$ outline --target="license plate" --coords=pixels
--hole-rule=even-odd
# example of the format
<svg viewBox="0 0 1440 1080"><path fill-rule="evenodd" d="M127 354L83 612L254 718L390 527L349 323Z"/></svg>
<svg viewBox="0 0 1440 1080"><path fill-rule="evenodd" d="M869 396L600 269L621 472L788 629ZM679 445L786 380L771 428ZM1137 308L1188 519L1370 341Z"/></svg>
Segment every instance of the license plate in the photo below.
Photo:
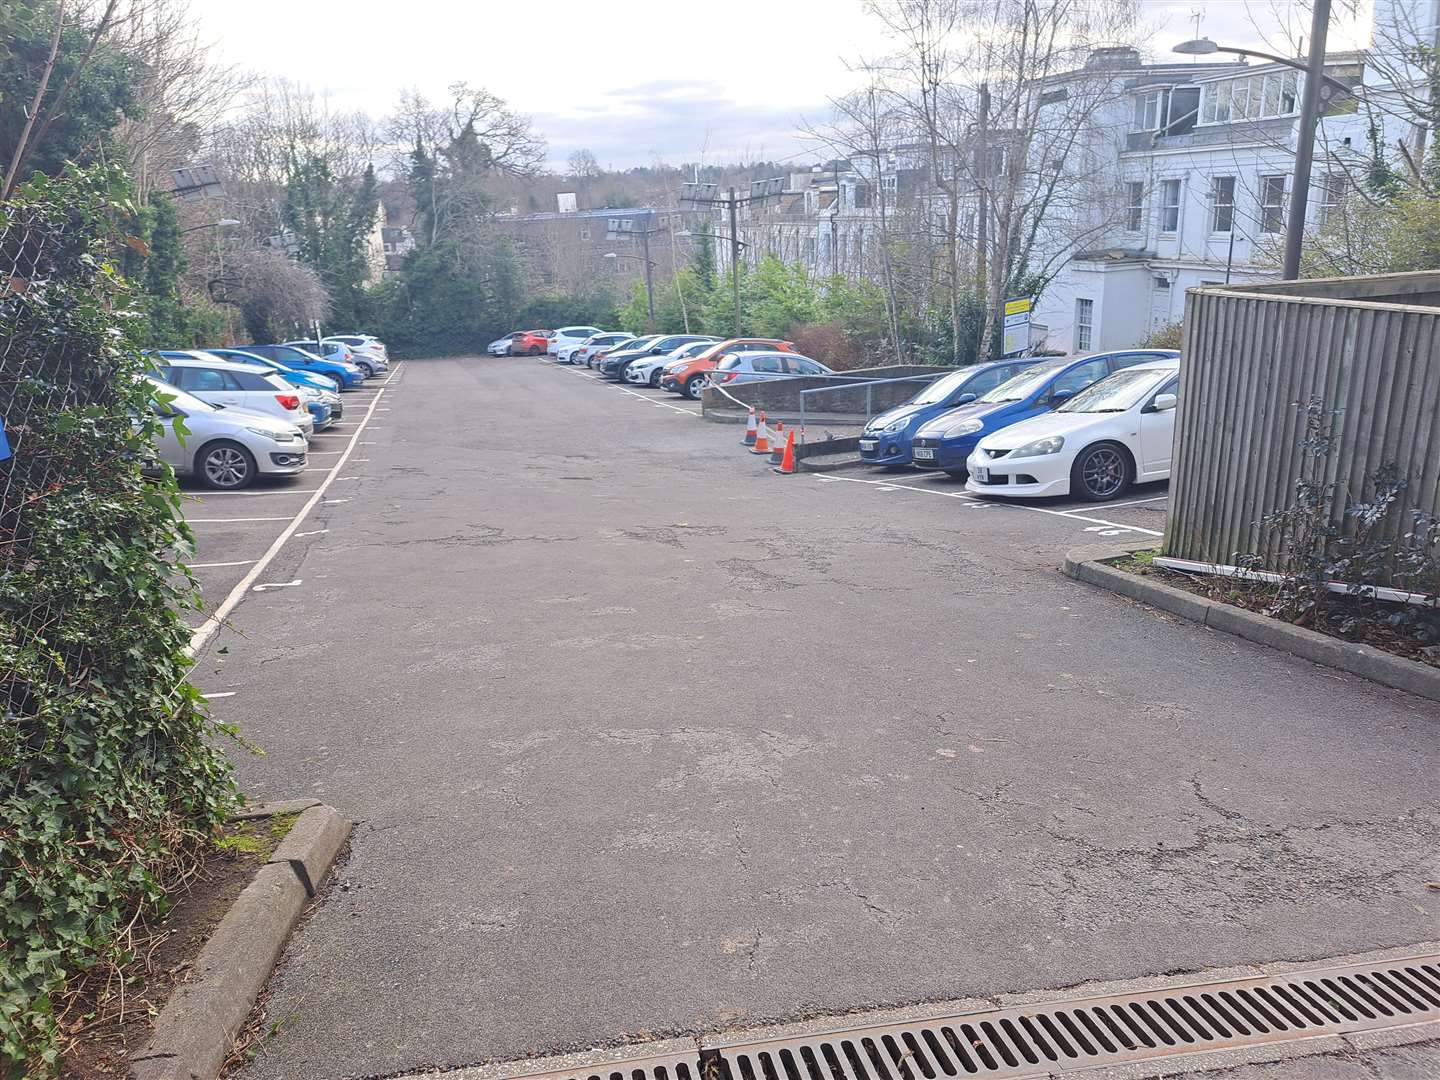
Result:
<svg viewBox="0 0 1440 1080"><path fill-rule="evenodd" d="M990 479L990 470L986 467L978 467L973 471L977 482L988 483Z"/></svg>
<svg viewBox="0 0 1440 1080"><path fill-rule="evenodd" d="M918 448L913 450L913 456L918 460L935 460L936 453L934 449L924 448Z"/></svg>
<svg viewBox="0 0 1440 1080"><path fill-rule="evenodd" d="M878 444L878 440L872 439L861 439L859 442L859 448L863 451L867 451L874 450Z"/></svg>

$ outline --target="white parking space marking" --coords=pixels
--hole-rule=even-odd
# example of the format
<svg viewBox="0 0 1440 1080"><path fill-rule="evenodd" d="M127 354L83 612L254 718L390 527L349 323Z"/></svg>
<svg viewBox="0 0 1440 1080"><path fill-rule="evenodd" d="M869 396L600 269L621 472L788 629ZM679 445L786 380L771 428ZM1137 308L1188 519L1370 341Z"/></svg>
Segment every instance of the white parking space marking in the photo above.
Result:
<svg viewBox="0 0 1440 1080"><path fill-rule="evenodd" d="M1168 495L1164 495L1151 498L1117 503L1105 503L1106 509L1112 509L1133 506L1143 505L1154 502L1163 502L1168 499ZM1069 510L1064 513L1074 513Z"/></svg>
<svg viewBox="0 0 1440 1080"><path fill-rule="evenodd" d="M1117 535L1124 532L1132 532L1162 538L1163 532L1132 525L1128 525L1082 514L1077 511L1061 511L1019 503L982 500L971 494L877 480L867 480L853 477L817 476L817 480L829 482L848 482L893 490L897 489L947 497L960 500L973 509L993 508L1032 512L1070 520L1087 522L1106 530L1102 535Z"/></svg>
<svg viewBox="0 0 1440 1080"><path fill-rule="evenodd" d="M213 700L235 696L237 692L232 691L228 692L223 692L205 693L200 696L206 700Z"/></svg>
<svg viewBox="0 0 1440 1080"><path fill-rule="evenodd" d="M240 566L253 564L256 560L241 560L237 561L204 563L194 563L186 564L190 570Z"/></svg>
<svg viewBox="0 0 1440 1080"><path fill-rule="evenodd" d="M321 505L327 506L338 505L350 502L351 500L347 498L343 498L341 499L328 499L323 501Z"/></svg>
<svg viewBox="0 0 1440 1080"><path fill-rule="evenodd" d="M203 498L223 496L267 497L272 496L310 494L319 489L276 489L272 490L248 491L211 491L203 493Z"/></svg>
<svg viewBox="0 0 1440 1080"><path fill-rule="evenodd" d="M330 531L327 527L326 529L322 529L305 532L296 533L294 537L300 538L326 534Z"/></svg>
<svg viewBox="0 0 1440 1080"><path fill-rule="evenodd" d="M191 657L197 656L249 591L310 513L321 501L330 484L345 466L355 446L356 439L370 421L377 405L384 395L377 393L347 446L329 473L295 514L265 552L227 595L200 627L194 630L185 651ZM282 517L268 520L287 520ZM226 519L209 519L215 521Z"/></svg>
<svg viewBox="0 0 1440 1080"><path fill-rule="evenodd" d="M265 522L284 521L289 519L283 517L254 517L232 518L186 518L187 524L207 523Z"/></svg>
<svg viewBox="0 0 1440 1080"><path fill-rule="evenodd" d="M302 584L302 579L297 579L287 582L264 583L253 586L253 592L262 592L270 590L288 588L298 586Z"/></svg>

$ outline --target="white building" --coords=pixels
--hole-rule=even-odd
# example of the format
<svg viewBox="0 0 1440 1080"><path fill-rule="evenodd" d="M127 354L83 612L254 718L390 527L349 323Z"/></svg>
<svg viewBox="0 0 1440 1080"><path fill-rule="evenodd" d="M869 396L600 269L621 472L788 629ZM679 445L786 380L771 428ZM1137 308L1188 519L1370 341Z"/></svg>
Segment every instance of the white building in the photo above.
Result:
<svg viewBox="0 0 1440 1080"><path fill-rule="evenodd" d="M1140 64L1122 73L1124 96L1100 125L1123 135L1112 163L1117 203L1102 237L1073 254L1039 298L1034 321L1048 327L1045 346L1069 353L1128 347L1183 317L1185 289L1206 284L1267 280L1277 276L1286 225L1305 76L1282 64ZM1378 0L1374 49L1327 56L1327 75L1356 89L1332 96L1318 126L1307 213L1307 229L1323 225L1361 179L1372 154L1370 123L1378 122L1384 144L1392 150L1402 140L1413 151L1424 146L1426 131L1416 128L1405 99L1418 77L1390 59L1394 42L1413 38L1416 26L1432 42L1440 25L1440 0ZM1393 81L1397 72L1411 83L1410 89Z"/></svg>

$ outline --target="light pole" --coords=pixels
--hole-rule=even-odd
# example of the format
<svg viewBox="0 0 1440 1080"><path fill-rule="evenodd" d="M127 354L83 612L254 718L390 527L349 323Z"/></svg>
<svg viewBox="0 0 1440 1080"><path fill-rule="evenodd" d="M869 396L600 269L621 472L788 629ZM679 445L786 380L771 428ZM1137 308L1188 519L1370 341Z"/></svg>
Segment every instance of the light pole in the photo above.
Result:
<svg viewBox="0 0 1440 1080"><path fill-rule="evenodd" d="M724 198L718 196L718 185L714 183L682 183L679 202L706 206L721 205L727 208L730 229L733 312L733 336L740 336L740 296L739 271L740 249L745 245L738 237L738 207L777 198L783 193L785 181L783 176L751 182L749 197L739 197L732 186Z"/></svg>
<svg viewBox="0 0 1440 1080"><path fill-rule="evenodd" d="M1171 51L1194 56L1224 52L1246 57L1253 56L1303 72L1306 76L1301 103L1300 128L1286 229L1282 280L1299 279L1301 253L1307 208L1316 132L1320 110L1338 92L1350 93L1352 88L1324 74L1325 51L1331 0L1313 0L1309 55L1305 63L1256 50L1221 46L1206 37L1179 43Z"/></svg>
<svg viewBox="0 0 1440 1080"><path fill-rule="evenodd" d="M633 259L644 263L645 286L646 290L648 315L647 330L653 330L655 321L652 272L654 262L648 258L648 233L644 233L646 254L641 256L612 252L605 253L602 258L609 259Z"/></svg>
<svg viewBox="0 0 1440 1080"><path fill-rule="evenodd" d="M241 224L240 220L223 218L217 221L200 225L194 226L181 230L181 235L186 234L203 229L236 226Z"/></svg>

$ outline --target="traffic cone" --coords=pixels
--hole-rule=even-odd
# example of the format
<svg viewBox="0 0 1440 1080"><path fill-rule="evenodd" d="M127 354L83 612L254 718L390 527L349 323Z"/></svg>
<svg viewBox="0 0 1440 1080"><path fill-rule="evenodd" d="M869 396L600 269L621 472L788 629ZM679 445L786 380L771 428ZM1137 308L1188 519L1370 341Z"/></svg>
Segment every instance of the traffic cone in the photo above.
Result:
<svg viewBox="0 0 1440 1080"><path fill-rule="evenodd" d="M743 443L747 447L754 445L757 435L756 415L755 411L752 407L749 411Z"/></svg>
<svg viewBox="0 0 1440 1080"><path fill-rule="evenodd" d="M777 423L773 434L774 438L770 458L770 464L779 465L783 457L785 438L784 425L782 421Z"/></svg>
<svg viewBox="0 0 1440 1080"><path fill-rule="evenodd" d="M781 462L774 471L783 475L793 474L795 470L795 433L793 429L788 433Z"/></svg>
<svg viewBox="0 0 1440 1080"><path fill-rule="evenodd" d="M769 437L763 410L759 415L757 434L755 441L749 451L756 454L770 454Z"/></svg>

